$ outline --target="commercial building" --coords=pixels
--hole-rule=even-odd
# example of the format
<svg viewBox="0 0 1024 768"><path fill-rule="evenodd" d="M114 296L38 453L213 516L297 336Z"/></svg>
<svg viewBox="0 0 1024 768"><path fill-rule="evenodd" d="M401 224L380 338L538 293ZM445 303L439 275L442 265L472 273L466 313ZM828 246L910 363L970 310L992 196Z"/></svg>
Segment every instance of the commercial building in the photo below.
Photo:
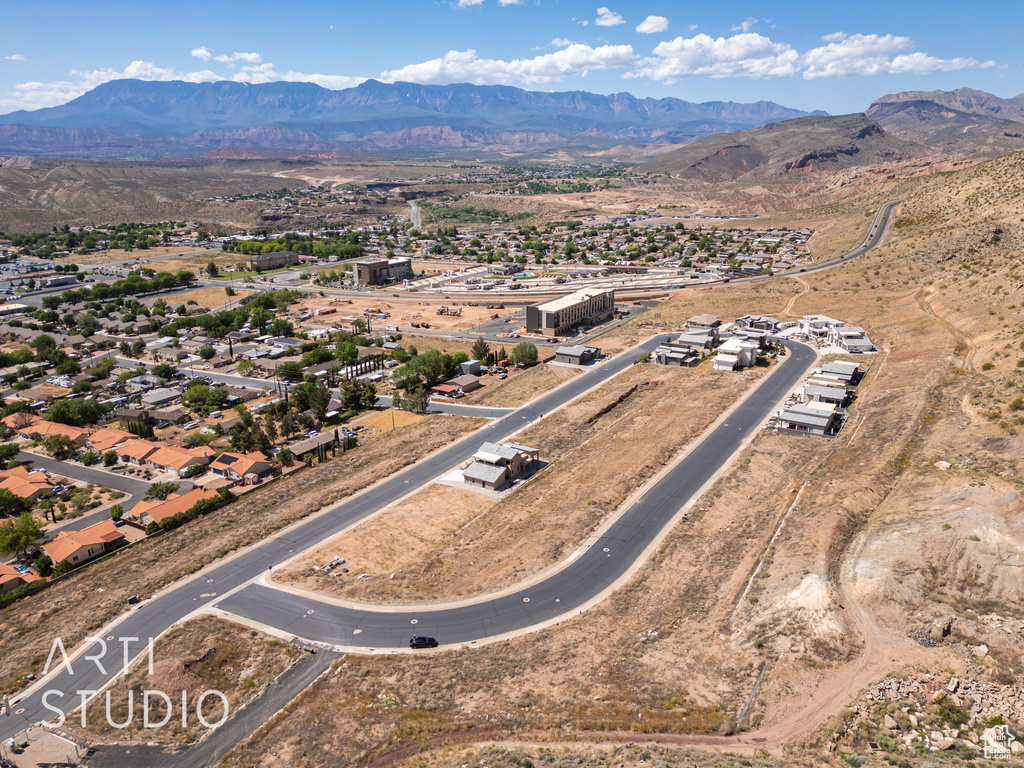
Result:
<svg viewBox="0 0 1024 768"><path fill-rule="evenodd" d="M612 318L614 311L614 289L587 288L553 300L526 308L526 332L550 336L564 335L580 324L595 325Z"/></svg>
<svg viewBox="0 0 1024 768"><path fill-rule="evenodd" d="M412 277L412 260L408 258L396 258L370 261L356 261L352 269L356 285L379 285Z"/></svg>
<svg viewBox="0 0 1024 768"><path fill-rule="evenodd" d="M250 257L245 263L247 269L251 271L260 270L267 270L274 269L285 266L296 265L300 263L300 259L297 253L290 251L280 251Z"/></svg>

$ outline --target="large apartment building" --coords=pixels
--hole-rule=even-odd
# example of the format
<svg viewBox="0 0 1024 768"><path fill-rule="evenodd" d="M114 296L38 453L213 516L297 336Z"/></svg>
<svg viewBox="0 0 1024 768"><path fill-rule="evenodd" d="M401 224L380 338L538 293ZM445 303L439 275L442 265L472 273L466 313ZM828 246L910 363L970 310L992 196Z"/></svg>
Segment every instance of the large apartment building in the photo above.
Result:
<svg viewBox="0 0 1024 768"><path fill-rule="evenodd" d="M412 277L412 261L409 257L368 261L359 261L354 264L353 272L356 285L380 285L396 280Z"/></svg>
<svg viewBox="0 0 1024 768"><path fill-rule="evenodd" d="M594 325L612 318L614 311L614 289L585 288L568 295L537 305L526 307L526 325L527 333L537 333L547 336L557 336L566 334L575 327L582 324Z"/></svg>

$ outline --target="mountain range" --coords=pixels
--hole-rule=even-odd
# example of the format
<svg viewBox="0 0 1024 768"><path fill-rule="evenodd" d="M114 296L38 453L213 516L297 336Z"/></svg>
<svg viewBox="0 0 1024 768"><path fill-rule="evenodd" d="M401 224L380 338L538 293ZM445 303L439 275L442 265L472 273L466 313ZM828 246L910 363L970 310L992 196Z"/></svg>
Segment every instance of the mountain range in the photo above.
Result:
<svg viewBox="0 0 1024 768"><path fill-rule="evenodd" d="M252 146L308 152L537 148L573 145L605 147L621 143L687 143L706 136L814 114L765 101L748 104L729 102L693 103L674 98L637 98L627 93L600 95L581 91L545 93L505 86L392 84L370 80L350 89L332 90L310 83L278 82L256 85L231 82L198 83L116 80L101 85L62 106L0 115L0 154L66 154L120 156L191 154Z"/></svg>

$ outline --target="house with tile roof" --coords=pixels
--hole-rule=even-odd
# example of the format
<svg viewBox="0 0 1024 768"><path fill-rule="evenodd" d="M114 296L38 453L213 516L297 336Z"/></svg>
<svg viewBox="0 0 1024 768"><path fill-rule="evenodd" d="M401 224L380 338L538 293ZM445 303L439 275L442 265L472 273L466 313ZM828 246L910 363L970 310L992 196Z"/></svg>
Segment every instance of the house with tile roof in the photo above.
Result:
<svg viewBox="0 0 1024 768"><path fill-rule="evenodd" d="M186 475L194 466L207 466L211 460L204 450L192 450L168 446L162 446L146 457L145 462L149 465L159 470L173 472L181 477Z"/></svg>
<svg viewBox="0 0 1024 768"><path fill-rule="evenodd" d="M35 502L45 493L52 491L54 486L44 472L33 472L21 476L17 475L3 478L0 482L0 487L30 502Z"/></svg>
<svg viewBox="0 0 1024 768"><path fill-rule="evenodd" d="M257 452L246 454L224 452L210 463L210 468L214 473L235 481L257 482L271 472L272 467L271 463L263 453Z"/></svg>
<svg viewBox="0 0 1024 768"><path fill-rule="evenodd" d="M219 494L216 491L197 487L183 494L171 494L166 500L152 500L139 502L132 510L132 514L136 516L142 525L147 525L152 522L160 523L177 514L188 511L197 503L202 500L218 498Z"/></svg>
<svg viewBox="0 0 1024 768"><path fill-rule="evenodd" d="M43 544L40 548L56 565L65 561L75 567L101 556L126 543L124 536L111 520L106 520L78 531L60 531L54 539Z"/></svg>
<svg viewBox="0 0 1024 768"><path fill-rule="evenodd" d="M28 426L23 427L18 430L18 434L31 439L44 439L57 434L65 435L76 445L84 445L89 433L84 429L41 419Z"/></svg>
<svg viewBox="0 0 1024 768"><path fill-rule="evenodd" d="M43 420L41 416L27 411L18 411L0 419L0 423L15 432L19 432L22 428L30 426L39 421Z"/></svg>
<svg viewBox="0 0 1024 768"><path fill-rule="evenodd" d="M87 437L87 444L95 450L101 453L105 453L128 441L136 438L136 435L126 431L114 428L100 428Z"/></svg>
<svg viewBox="0 0 1024 768"><path fill-rule="evenodd" d="M30 580L34 580L30 574L23 574L10 565L2 563L0 563L0 594L4 594L20 586Z"/></svg>
<svg viewBox="0 0 1024 768"><path fill-rule="evenodd" d="M150 441L141 439L133 439L121 444L115 449L121 461L139 466L143 465L148 457L160 449L159 445Z"/></svg>

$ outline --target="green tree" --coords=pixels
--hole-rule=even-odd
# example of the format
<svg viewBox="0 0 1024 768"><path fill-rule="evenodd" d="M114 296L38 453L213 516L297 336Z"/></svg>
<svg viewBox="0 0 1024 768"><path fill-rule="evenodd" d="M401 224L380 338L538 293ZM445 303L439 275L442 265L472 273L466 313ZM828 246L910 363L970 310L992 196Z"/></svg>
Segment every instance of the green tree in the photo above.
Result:
<svg viewBox="0 0 1024 768"><path fill-rule="evenodd" d="M54 458L63 459L75 450L76 444L64 434L55 434L46 438L43 442L43 446Z"/></svg>
<svg viewBox="0 0 1024 768"><path fill-rule="evenodd" d="M86 450L79 459L84 466L90 466L100 460L100 454L94 450Z"/></svg>
<svg viewBox="0 0 1024 768"><path fill-rule="evenodd" d="M152 374L158 377L166 380L170 380L175 378L178 372L175 367L167 363L161 363L153 367L151 371Z"/></svg>
<svg viewBox="0 0 1024 768"><path fill-rule="evenodd" d="M309 393L309 408L317 420L322 422L325 416L331 398L329 390L325 387L317 386L311 389Z"/></svg>
<svg viewBox="0 0 1024 768"><path fill-rule="evenodd" d="M200 349L198 353L200 357L204 360L209 360L213 358L216 353L213 347L205 346Z"/></svg>
<svg viewBox="0 0 1024 768"><path fill-rule="evenodd" d="M292 323L282 318L275 318L270 326L270 333L279 337L290 337L294 332L294 327Z"/></svg>
<svg viewBox="0 0 1024 768"><path fill-rule="evenodd" d="M117 463L119 458L117 452L113 450L110 450L103 455L103 460L104 466L112 466Z"/></svg>
<svg viewBox="0 0 1024 768"><path fill-rule="evenodd" d="M514 364L520 364L524 366L530 366L536 364L538 360L538 351L536 346L529 342L520 342L512 349L511 359Z"/></svg>
<svg viewBox="0 0 1024 768"><path fill-rule="evenodd" d="M44 578L49 576L52 572L52 560L48 555L42 554L32 563L37 573Z"/></svg>
<svg viewBox="0 0 1024 768"><path fill-rule="evenodd" d="M275 445L278 437L278 432L276 424L273 417L269 412L264 416L263 423L263 428L272 446Z"/></svg>
<svg viewBox="0 0 1024 768"><path fill-rule="evenodd" d="M490 352L490 347L482 336L478 338L473 345L471 351L472 358L476 360L486 360Z"/></svg>
<svg viewBox="0 0 1024 768"><path fill-rule="evenodd" d="M164 500L179 489L180 484L172 482L153 483L146 492L144 496L144 500L153 500L155 499Z"/></svg>
<svg viewBox="0 0 1024 768"><path fill-rule="evenodd" d="M256 366L254 362L247 358L245 358L237 364L236 369L238 374L244 377L248 377L256 370Z"/></svg>
<svg viewBox="0 0 1024 768"><path fill-rule="evenodd" d="M219 273L219 269L215 263L211 261L207 264L206 269L207 274L212 278L217 277Z"/></svg>
<svg viewBox="0 0 1024 768"><path fill-rule="evenodd" d="M250 318L251 323L255 328L259 329L260 334L265 334L267 326L270 316L266 309L261 306L258 306L253 309Z"/></svg>
<svg viewBox="0 0 1024 768"><path fill-rule="evenodd" d="M118 521L122 519L124 513L123 506L119 504L112 506L110 510L111 520Z"/></svg>
<svg viewBox="0 0 1024 768"><path fill-rule="evenodd" d="M0 522L0 553L11 555L20 554L28 551L43 534L42 528L30 512L24 512L15 520Z"/></svg>
<svg viewBox="0 0 1024 768"><path fill-rule="evenodd" d="M0 489L0 517L16 517L28 511L30 505L26 500L7 489Z"/></svg>

